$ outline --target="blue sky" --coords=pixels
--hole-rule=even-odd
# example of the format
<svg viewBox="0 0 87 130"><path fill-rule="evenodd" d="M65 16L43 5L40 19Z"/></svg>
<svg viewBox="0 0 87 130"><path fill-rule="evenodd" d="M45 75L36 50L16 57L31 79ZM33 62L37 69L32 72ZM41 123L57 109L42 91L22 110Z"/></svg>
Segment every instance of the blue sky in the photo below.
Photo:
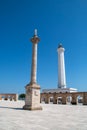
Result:
<svg viewBox="0 0 87 130"><path fill-rule="evenodd" d="M31 44L30 39L33 35L35 27L38 29L38 35L41 39L38 45L38 59L37 80L38 84L40 84L42 89L49 88L57 88L58 80L58 63L57 48L59 43L61 42L65 49L65 59L66 75L67 87L72 87L76 88L80 91L87 91L87 0L0 0L0 93L12 92L13 93L20 93L25 92L24 86L30 81L31 65L32 42Z"/></svg>

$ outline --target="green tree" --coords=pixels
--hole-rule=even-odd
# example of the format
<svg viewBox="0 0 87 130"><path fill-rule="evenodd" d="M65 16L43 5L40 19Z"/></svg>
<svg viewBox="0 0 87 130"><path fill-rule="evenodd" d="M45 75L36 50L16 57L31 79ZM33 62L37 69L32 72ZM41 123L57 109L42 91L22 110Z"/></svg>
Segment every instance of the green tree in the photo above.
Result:
<svg viewBox="0 0 87 130"><path fill-rule="evenodd" d="M23 93L19 95L19 99L22 100L26 99L25 98L25 94Z"/></svg>

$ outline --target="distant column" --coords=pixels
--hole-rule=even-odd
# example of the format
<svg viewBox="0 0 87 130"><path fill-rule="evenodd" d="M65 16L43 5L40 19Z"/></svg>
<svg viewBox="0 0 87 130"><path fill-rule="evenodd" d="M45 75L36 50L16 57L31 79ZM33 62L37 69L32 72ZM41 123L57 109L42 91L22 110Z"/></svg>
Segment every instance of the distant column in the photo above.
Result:
<svg viewBox="0 0 87 130"><path fill-rule="evenodd" d="M58 88L66 88L66 82L65 69L64 55L64 53L65 49L63 47L61 43L58 47L57 52L58 50Z"/></svg>

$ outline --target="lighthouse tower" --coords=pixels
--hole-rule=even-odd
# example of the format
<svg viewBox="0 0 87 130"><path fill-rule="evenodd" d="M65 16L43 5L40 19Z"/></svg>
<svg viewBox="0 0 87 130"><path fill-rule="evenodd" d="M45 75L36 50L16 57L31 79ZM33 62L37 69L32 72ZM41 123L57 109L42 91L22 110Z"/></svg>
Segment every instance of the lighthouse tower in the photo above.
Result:
<svg viewBox="0 0 87 130"><path fill-rule="evenodd" d="M77 89L75 88L67 87L66 84L66 80L65 67L64 54L65 49L64 48L61 43L60 45L59 43L58 49L57 47L58 57L58 85L57 89L43 89L42 92L45 93L49 93L49 92L53 93L57 92L55 93L65 93L70 92L68 93L77 92Z"/></svg>
<svg viewBox="0 0 87 130"><path fill-rule="evenodd" d="M64 56L64 52L65 50L62 45L63 44L59 44L57 51L58 51L58 88L66 88L66 81L65 68Z"/></svg>

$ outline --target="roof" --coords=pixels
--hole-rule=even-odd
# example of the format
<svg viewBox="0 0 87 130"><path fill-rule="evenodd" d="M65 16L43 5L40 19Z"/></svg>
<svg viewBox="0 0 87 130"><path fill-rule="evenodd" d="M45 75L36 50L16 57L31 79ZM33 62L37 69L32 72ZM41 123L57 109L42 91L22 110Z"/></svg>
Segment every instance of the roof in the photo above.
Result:
<svg viewBox="0 0 87 130"><path fill-rule="evenodd" d="M62 44L59 44L58 48L63 48Z"/></svg>

